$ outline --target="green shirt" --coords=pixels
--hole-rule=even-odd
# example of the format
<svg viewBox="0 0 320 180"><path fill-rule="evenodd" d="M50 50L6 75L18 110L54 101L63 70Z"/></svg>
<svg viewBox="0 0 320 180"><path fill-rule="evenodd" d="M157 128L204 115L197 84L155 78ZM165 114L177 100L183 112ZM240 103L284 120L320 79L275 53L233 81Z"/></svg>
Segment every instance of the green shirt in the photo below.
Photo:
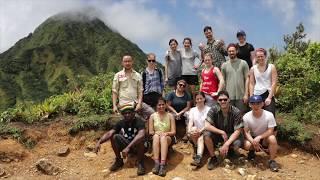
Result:
<svg viewBox="0 0 320 180"><path fill-rule="evenodd" d="M231 100L241 100L245 94L245 90L246 78L248 77L248 73L249 69L248 64L243 60L237 58L235 61L231 62L231 60L229 60L222 65L221 69L225 82L225 86L226 90L229 94Z"/></svg>
<svg viewBox="0 0 320 180"><path fill-rule="evenodd" d="M171 122L169 117L169 113L166 113L162 119L160 119L160 117L158 113L157 112L152 115L153 119L153 124L155 133L156 132L170 132L171 128Z"/></svg>

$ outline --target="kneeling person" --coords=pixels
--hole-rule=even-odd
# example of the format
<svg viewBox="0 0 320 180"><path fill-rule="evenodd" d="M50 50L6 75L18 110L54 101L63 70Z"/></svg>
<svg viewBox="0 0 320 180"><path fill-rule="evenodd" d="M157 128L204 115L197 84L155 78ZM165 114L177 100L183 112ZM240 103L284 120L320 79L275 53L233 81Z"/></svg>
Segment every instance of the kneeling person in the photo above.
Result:
<svg viewBox="0 0 320 180"><path fill-rule="evenodd" d="M242 144L241 138L239 138L241 133L243 129L243 122L240 110L234 106L230 105L229 95L227 91L220 91L217 96L218 96L218 104L212 107L208 112L205 124L205 129L204 136L205 144L209 152L210 157L207 169L211 170L218 164L218 160L214 153L215 147L221 143L222 145L219 149L220 155L224 156L228 155L229 149L231 145L234 151L238 151Z"/></svg>
<svg viewBox="0 0 320 180"><path fill-rule="evenodd" d="M269 149L270 159L268 162L271 171L278 171L279 168L278 165L274 159L275 159L277 151L277 141L274 133L274 129L276 126L276 122L274 117L272 113L263 109L262 109L264 105L262 97L257 95L255 95L250 97L249 101L249 105L251 108L253 110L245 114L243 118L244 122L244 130L246 139L244 145L244 149L249 150L248 159L252 160L255 156L255 152L264 151L264 147Z"/></svg>
<svg viewBox="0 0 320 180"><path fill-rule="evenodd" d="M101 144L111 139L112 148L116 156L116 160L110 168L110 171L115 171L122 167L124 164L120 154L120 152L125 159L127 157L129 152L136 152L138 157L137 156L138 162L138 170L136 174L141 175L145 174L145 170L143 160L145 149L144 145L145 131L145 124L143 120L139 119L135 116L134 106L129 105L125 105L120 108L122 116L123 114L124 119L118 122L111 130L104 134L96 144L95 150L97 153L100 149Z"/></svg>

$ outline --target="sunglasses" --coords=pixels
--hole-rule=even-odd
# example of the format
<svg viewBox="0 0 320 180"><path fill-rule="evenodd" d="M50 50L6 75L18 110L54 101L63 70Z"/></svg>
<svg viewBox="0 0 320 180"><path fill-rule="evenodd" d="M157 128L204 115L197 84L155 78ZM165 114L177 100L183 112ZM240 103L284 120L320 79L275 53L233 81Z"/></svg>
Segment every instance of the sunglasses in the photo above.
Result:
<svg viewBox="0 0 320 180"><path fill-rule="evenodd" d="M186 85L184 84L177 84L181 87L186 87Z"/></svg>
<svg viewBox="0 0 320 180"><path fill-rule="evenodd" d="M148 60L148 62L153 62L153 63L157 61L155 60Z"/></svg>
<svg viewBox="0 0 320 180"><path fill-rule="evenodd" d="M225 101L225 102L229 100L226 98L222 98L224 99L218 99L219 102Z"/></svg>

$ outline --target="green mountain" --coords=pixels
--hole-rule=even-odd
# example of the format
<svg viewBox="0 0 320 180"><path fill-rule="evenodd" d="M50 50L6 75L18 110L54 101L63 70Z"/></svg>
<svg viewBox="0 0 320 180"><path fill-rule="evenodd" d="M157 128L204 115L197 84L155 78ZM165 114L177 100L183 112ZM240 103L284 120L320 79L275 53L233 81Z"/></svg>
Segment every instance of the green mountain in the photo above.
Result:
<svg viewBox="0 0 320 180"><path fill-rule="evenodd" d="M109 28L100 20L81 13L63 13L50 17L26 37L20 40L11 48L0 55L0 112L19 103L32 102L38 102L52 95L74 90L89 78L99 73L114 72L121 69L121 57L125 54L129 54L133 56L135 60L135 69L140 70L145 66L145 54L137 45L131 42Z"/></svg>

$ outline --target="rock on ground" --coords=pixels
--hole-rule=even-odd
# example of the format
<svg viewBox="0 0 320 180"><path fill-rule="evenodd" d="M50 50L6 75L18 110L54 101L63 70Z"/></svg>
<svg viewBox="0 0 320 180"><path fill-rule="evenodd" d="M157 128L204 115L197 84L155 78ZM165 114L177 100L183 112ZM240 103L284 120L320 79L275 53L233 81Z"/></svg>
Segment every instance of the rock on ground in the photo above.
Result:
<svg viewBox="0 0 320 180"><path fill-rule="evenodd" d="M43 158L41 159L36 162L36 166L38 170L39 170L45 174L50 175L56 175L60 172L60 168L56 166L47 159Z"/></svg>

